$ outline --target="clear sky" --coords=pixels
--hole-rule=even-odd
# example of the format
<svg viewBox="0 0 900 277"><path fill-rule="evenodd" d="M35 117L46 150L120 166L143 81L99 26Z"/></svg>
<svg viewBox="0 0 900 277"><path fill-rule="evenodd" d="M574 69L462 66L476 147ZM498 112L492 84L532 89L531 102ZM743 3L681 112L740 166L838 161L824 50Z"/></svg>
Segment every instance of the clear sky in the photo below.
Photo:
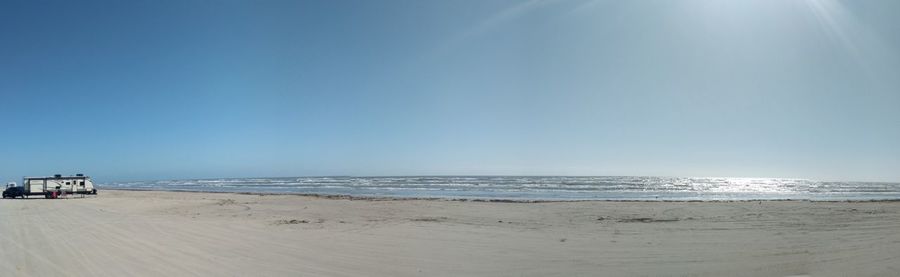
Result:
<svg viewBox="0 0 900 277"><path fill-rule="evenodd" d="M775 0L463 1L276 1L206 1L194 0L64 1L0 0L0 143L0 179L14 181L26 175L86 173L105 180L314 175L624 175L790 177L835 180L900 181L900 1Z"/></svg>

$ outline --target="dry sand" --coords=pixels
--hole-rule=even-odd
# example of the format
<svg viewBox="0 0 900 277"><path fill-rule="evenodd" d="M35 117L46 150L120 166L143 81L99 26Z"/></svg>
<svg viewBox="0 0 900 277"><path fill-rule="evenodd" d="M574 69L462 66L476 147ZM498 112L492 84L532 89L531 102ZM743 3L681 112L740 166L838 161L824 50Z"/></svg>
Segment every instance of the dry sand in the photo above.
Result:
<svg viewBox="0 0 900 277"><path fill-rule="evenodd" d="M0 276L20 276L795 276L900 276L900 202L816 203L797 201L728 202L607 202L499 203L428 200L354 200L285 195L268 196L214 193L102 191L98 197L61 200L0 200Z"/></svg>

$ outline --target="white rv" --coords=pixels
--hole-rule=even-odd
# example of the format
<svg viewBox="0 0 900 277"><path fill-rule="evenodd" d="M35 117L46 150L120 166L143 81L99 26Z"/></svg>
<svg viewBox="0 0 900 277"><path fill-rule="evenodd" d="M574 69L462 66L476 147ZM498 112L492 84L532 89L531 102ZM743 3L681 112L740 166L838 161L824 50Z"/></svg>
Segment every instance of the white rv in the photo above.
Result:
<svg viewBox="0 0 900 277"><path fill-rule="evenodd" d="M23 178L24 195L43 195L48 198L54 192L72 194L96 194L97 192L90 177L79 174L72 176L57 175L50 177L27 177Z"/></svg>

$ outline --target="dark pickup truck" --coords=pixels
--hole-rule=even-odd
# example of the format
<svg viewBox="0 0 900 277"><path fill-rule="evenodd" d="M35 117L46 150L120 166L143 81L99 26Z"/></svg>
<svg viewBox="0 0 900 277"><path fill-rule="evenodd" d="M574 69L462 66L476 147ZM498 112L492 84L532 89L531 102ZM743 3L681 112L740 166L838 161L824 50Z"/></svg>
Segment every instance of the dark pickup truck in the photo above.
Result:
<svg viewBox="0 0 900 277"><path fill-rule="evenodd" d="M2 195L3 198L14 198L18 197L25 198L25 192L24 187L20 186L15 186L15 184L9 184L3 192Z"/></svg>

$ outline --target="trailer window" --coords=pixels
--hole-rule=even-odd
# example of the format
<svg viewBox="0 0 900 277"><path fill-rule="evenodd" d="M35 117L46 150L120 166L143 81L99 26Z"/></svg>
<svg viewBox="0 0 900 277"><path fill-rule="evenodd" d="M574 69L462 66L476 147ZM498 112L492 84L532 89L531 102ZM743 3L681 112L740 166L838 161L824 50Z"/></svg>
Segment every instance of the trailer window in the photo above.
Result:
<svg viewBox="0 0 900 277"><path fill-rule="evenodd" d="M84 181L81 181L80 184L80 186L84 186L85 185Z"/></svg>
<svg viewBox="0 0 900 277"><path fill-rule="evenodd" d="M70 185L70 182L65 182L65 185Z"/></svg>

